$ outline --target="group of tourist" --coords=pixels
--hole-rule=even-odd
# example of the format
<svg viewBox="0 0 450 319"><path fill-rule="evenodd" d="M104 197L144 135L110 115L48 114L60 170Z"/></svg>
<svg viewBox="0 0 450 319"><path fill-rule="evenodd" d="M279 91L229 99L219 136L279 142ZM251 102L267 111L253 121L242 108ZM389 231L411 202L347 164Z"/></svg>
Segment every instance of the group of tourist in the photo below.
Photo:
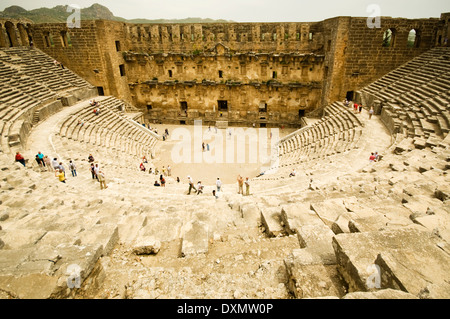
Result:
<svg viewBox="0 0 450 319"><path fill-rule="evenodd" d="M169 132L167 128L166 128L164 132L162 138L163 136L163 141L164 141L168 138L169 134Z"/></svg>
<svg viewBox="0 0 450 319"><path fill-rule="evenodd" d="M58 160L56 157L51 160L49 156L45 155L39 150L35 157L35 160L41 172L44 171L53 172L60 182L66 183L66 170L62 161ZM104 189L108 188L106 181L104 172L99 169L98 164L94 164L94 158L91 153L88 157L88 162L91 164L89 169L92 175L92 179L96 179L100 184L100 189ZM68 167L71 173L72 177L77 177L77 168L75 163L73 160L69 160ZM15 161L21 163L25 168L27 160L24 157L20 152L16 152Z"/></svg>
<svg viewBox="0 0 450 319"><path fill-rule="evenodd" d="M347 107L353 107L355 113L362 113L363 105L352 101L347 99L344 100L344 105Z"/></svg>
<svg viewBox="0 0 450 319"><path fill-rule="evenodd" d="M369 158L369 161L372 162L378 162L382 159L382 155L379 155L378 152L372 152Z"/></svg>
<svg viewBox="0 0 450 319"><path fill-rule="evenodd" d="M65 168L62 162L57 160L56 156L52 161L49 156L45 155L39 150L35 156L35 160L37 165L40 169L41 172L44 171L54 172L56 178L57 176L60 182L66 183L66 175ZM15 161L21 163L26 168L26 160L20 152L16 152ZM69 168L71 172L73 177L76 177L77 175L75 163L71 159L69 162Z"/></svg>
<svg viewBox="0 0 450 319"><path fill-rule="evenodd" d="M246 191L245 196L249 196L250 194L250 184L249 179L247 176L245 182L243 178L241 175L238 175L237 181L238 183L238 194L240 194L244 196L243 187L244 183L246 187Z"/></svg>
<svg viewBox="0 0 450 319"><path fill-rule="evenodd" d="M62 68L60 69L64 69L64 67L62 63L56 60L53 61L53 62L55 66L60 67Z"/></svg>
<svg viewBox="0 0 450 319"><path fill-rule="evenodd" d="M159 181L155 179L153 186L158 187L165 187L166 182L165 177L167 176L171 176L171 168L169 164L166 169L165 165L164 167L163 165L161 173L158 168L152 169L150 166L149 170L148 168L149 174L160 175L159 177ZM139 166L140 171L145 172L146 172L147 168L143 165L148 163L148 161L144 155L141 162ZM168 133L168 131L164 133ZM178 177L178 181L179 183L179 179Z"/></svg>
<svg viewBox="0 0 450 319"><path fill-rule="evenodd" d="M355 113L362 113L363 105L361 104L356 103L347 99L344 100L344 105L347 107L351 106L354 110ZM370 107L369 112L369 119L371 119L374 114L374 108L372 107Z"/></svg>
<svg viewBox="0 0 450 319"><path fill-rule="evenodd" d="M250 182L248 177L246 177L245 182L241 175L238 175L237 179L238 185L238 194L240 194L244 196L248 196L250 195ZM194 190L197 195L202 194L204 190L205 187L200 180L197 183L195 187L194 182L190 175L187 176L187 177L189 188L188 186L188 190L187 195L190 195L192 190ZM216 189L213 190L212 193L215 198L219 198L219 195L222 191L222 182L219 177L218 177L216 181ZM243 187L245 183L246 190L245 195L244 194Z"/></svg>
<svg viewBox="0 0 450 319"><path fill-rule="evenodd" d="M202 144L202 151L205 152L205 150L210 151L210 147L208 143L206 145L203 141Z"/></svg>
<svg viewBox="0 0 450 319"><path fill-rule="evenodd" d="M93 110L93 112L97 117L100 113L100 102L95 101L95 99L91 100L90 101L90 106L95 107Z"/></svg>
<svg viewBox="0 0 450 319"><path fill-rule="evenodd" d="M89 154L88 158L88 162L90 163L89 171L91 172L92 179L93 179L97 180L100 184L100 189L102 190L108 188L106 184L106 182L105 173L99 168L98 163L93 163L96 161L95 160L92 154Z"/></svg>

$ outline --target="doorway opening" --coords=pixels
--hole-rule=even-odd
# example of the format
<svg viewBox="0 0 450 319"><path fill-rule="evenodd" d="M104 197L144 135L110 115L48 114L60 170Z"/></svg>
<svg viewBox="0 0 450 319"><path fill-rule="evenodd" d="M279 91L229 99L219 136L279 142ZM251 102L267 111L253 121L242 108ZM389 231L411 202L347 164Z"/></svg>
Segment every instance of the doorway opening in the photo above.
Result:
<svg viewBox="0 0 450 319"><path fill-rule="evenodd" d="M218 100L218 107L219 111L228 111L228 104L227 100Z"/></svg>

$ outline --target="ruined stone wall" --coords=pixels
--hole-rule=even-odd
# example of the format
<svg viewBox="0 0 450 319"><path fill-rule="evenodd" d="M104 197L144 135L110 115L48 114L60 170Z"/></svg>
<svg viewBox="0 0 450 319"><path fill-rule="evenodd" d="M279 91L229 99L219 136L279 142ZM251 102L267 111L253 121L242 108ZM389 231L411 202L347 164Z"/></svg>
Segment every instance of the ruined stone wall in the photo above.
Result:
<svg viewBox="0 0 450 319"><path fill-rule="evenodd" d="M217 43L221 43L235 52L253 52L257 53L270 52L313 52L320 51L323 45L322 36L322 22L314 23L244 23L202 24L123 24L123 31L126 38L126 44L123 50L152 53L186 53L201 52L214 47Z"/></svg>
<svg viewBox="0 0 450 319"><path fill-rule="evenodd" d="M338 17L315 23L225 23L203 24L134 24L110 21L82 21L81 28L67 28L66 24L53 24L25 25L25 31L30 35L36 46L55 58L94 85L102 88L104 95L113 95L134 104L146 112L149 119L156 119L157 113L176 121L177 117L172 115L187 107L190 116L213 117L218 107L218 101L226 100L228 104L227 116L235 118L240 114L242 120L249 124L259 118L261 124L270 117L284 124L299 120L299 115L321 115L322 108L333 101L344 99L348 91L356 91L404 63L436 45L447 45L450 14L442 14L441 19L407 19L382 17L381 28L368 28L367 18L349 17ZM393 31L394 37L391 46L383 46L384 33L389 29ZM417 43L408 47L408 34L413 29L417 31ZM0 45L8 45L7 41L0 27ZM266 114L251 115L266 104Z"/></svg>
<svg viewBox="0 0 450 319"><path fill-rule="evenodd" d="M285 125L299 120L299 109L307 113L312 111L320 101L323 70L323 56L310 54L232 54L229 49L219 44L207 54L146 54L128 53L124 54L133 102L138 107L144 108L151 106L151 114L156 114L156 108L163 115L169 110L171 115L162 116L174 122L177 114L185 108L202 118L208 113L210 119L219 116L219 101L227 101L226 118L231 121L231 112L238 112L244 124L267 123L269 114L272 120L281 119ZM262 115L257 114L262 106L265 110ZM143 78L142 74L149 74L148 78Z"/></svg>
<svg viewBox="0 0 450 319"><path fill-rule="evenodd" d="M27 19L0 19L0 47L26 46L30 46L30 33L29 28L31 21Z"/></svg>
<svg viewBox="0 0 450 319"><path fill-rule="evenodd" d="M439 23L438 30L436 34L436 46L448 46L450 45L449 41L450 33L450 13L443 13L442 15L441 13L441 18Z"/></svg>
<svg viewBox="0 0 450 319"><path fill-rule="evenodd" d="M344 22L347 28L341 28L341 36L338 42L344 50L336 50L334 58L334 65L343 63L340 69L341 75L334 74L330 80L335 89L330 91L324 99L325 105L335 100L344 100L347 91L356 91L367 85L408 61L430 49L434 46L436 33L439 19L405 19L381 17L381 28L368 28L367 23L367 18L352 18ZM392 29L393 37L391 46L383 46L383 37L387 29ZM416 41L413 46L408 47L408 35L413 28L417 32Z"/></svg>
<svg viewBox="0 0 450 319"><path fill-rule="evenodd" d="M108 88L115 85L108 73L108 66L107 62L102 55L101 46L106 44L102 40L98 35L99 29L96 21L82 21L81 28L68 28L66 24L62 23L35 24L31 26L31 32L35 46L54 58L86 80L94 86Z"/></svg>

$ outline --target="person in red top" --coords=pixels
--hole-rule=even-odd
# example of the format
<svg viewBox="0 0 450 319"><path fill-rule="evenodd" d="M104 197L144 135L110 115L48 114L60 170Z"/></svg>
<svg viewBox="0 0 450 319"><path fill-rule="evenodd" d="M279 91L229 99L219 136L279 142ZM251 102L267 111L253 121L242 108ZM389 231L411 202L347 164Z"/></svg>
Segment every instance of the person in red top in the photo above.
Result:
<svg viewBox="0 0 450 319"><path fill-rule="evenodd" d="M374 153L371 153L371 156L369 158L370 162L375 162L376 161L376 157Z"/></svg>
<svg viewBox="0 0 450 319"><path fill-rule="evenodd" d="M26 164L25 166L25 160L23 156L18 152L16 152L15 159L15 161L20 162L25 168Z"/></svg>

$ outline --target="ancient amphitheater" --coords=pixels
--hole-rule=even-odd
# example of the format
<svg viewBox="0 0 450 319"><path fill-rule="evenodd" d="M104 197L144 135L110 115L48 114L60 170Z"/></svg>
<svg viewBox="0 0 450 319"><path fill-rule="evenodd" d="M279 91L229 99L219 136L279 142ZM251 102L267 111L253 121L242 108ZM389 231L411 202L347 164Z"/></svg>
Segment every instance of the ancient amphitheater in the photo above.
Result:
<svg viewBox="0 0 450 319"><path fill-rule="evenodd" d="M383 18L381 29L369 29L364 18L338 17L315 23L152 25L137 25L106 21L83 21L82 28L69 28L64 24L32 24L21 21L0 21L0 129L1 133L0 176L0 298L11 298L288 299L315 298L446 299L450 297L450 176L450 49L448 45L449 13L437 18L415 20ZM236 174L246 163L229 171L220 164L193 170L174 163L165 187L152 187L157 176L138 170L142 156L149 158L148 169L170 163L167 154L175 143L161 134L166 126L192 129L195 120L202 120L204 133L219 123L222 134L230 128L282 129L270 166L261 177L252 171L249 197L237 193ZM217 199L211 193L216 184L206 178L204 194L187 196L187 174L196 178L205 171L212 180L220 176L225 182ZM34 158L38 151L63 163L66 169L67 183L60 183L53 172L41 169ZM89 153L105 172L108 188L102 190L89 171ZM343 102L347 98L363 106L361 113ZM68 168L69 159L76 163L78 176L73 178ZM90 100L100 101L101 113L95 116ZM28 160L25 167L14 159L18 151ZM370 153L377 151L383 158L378 162L369 161ZM289 177L294 168L298 174Z"/></svg>

